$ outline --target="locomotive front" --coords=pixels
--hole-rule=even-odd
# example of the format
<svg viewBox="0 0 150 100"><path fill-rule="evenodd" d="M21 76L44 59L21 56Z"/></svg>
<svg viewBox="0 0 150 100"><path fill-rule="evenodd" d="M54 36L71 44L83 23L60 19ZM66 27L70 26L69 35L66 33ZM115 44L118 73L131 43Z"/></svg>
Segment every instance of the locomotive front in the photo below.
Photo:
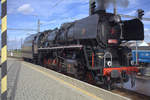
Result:
<svg viewBox="0 0 150 100"><path fill-rule="evenodd" d="M98 34L97 38L99 46L98 52L96 53L99 59L99 61L104 62L99 66L103 66L103 72L102 70L103 76L107 76L105 78L107 83L111 83L108 86L114 82L116 81L123 82L127 82L129 79L129 75L132 75L138 72L138 68L134 66L131 66L131 59L129 55L131 54L131 49L125 46L122 46L122 43L125 42L133 40L144 40L144 30L143 23L138 19L127 20L123 21L120 16L113 14L106 13L102 13L101 15L100 13L100 17L98 25ZM134 81L132 78L132 86L134 82Z"/></svg>

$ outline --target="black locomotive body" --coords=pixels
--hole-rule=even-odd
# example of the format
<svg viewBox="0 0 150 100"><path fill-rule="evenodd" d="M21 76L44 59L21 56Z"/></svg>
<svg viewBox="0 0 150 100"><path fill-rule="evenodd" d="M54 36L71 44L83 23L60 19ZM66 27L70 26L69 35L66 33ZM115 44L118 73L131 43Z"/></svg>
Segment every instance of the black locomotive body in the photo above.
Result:
<svg viewBox="0 0 150 100"><path fill-rule="evenodd" d="M35 35L31 35L27 37L24 41L24 44L22 46L22 56L27 59L34 59L33 54L33 50L36 50L34 49L33 48L33 43L34 37L38 34L33 34Z"/></svg>
<svg viewBox="0 0 150 100"><path fill-rule="evenodd" d="M44 66L58 71L67 73L74 76L79 79L94 83L103 84L107 85L109 89L113 83L122 82L127 82L129 78L129 75L138 72L138 68L130 65L130 58L129 54L131 53L131 49L125 46L121 46L122 41L137 40L144 40L144 32L143 23L139 19L135 19L123 21L121 20L120 16L110 13L100 12L77 21L70 23L66 23L61 26L60 29L56 29L43 32L37 34L33 40L32 49L32 55L35 55L32 59L37 63ZM25 58L28 56L22 56ZM27 43L25 42L24 46Z"/></svg>

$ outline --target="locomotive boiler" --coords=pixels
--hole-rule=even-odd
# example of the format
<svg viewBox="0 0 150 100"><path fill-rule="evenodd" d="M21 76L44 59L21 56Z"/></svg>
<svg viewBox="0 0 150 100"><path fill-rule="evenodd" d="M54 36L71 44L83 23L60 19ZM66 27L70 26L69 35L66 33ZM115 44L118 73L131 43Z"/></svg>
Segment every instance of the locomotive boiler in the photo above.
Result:
<svg viewBox="0 0 150 100"><path fill-rule="evenodd" d="M99 10L92 15L77 21L68 23L64 23L59 29L50 30L43 32L37 34L32 41L32 45L30 45L32 48L32 53L33 57L30 59L39 64L51 69L71 75L81 80L85 80L90 83L99 84L105 84L109 90L114 83L121 83L129 81L129 76L135 75L138 71L137 67L130 64L131 59L129 55L130 55L131 51L128 47L120 45L125 41L136 40L144 40L144 32L143 23L137 18L129 20L121 20L120 16L112 13L108 13L104 10ZM24 51L26 43L25 41L23 48L23 54L25 53ZM130 79L133 86L134 84L134 79ZM27 56L23 56L23 58L28 58ZM28 40L29 36L26 40Z"/></svg>

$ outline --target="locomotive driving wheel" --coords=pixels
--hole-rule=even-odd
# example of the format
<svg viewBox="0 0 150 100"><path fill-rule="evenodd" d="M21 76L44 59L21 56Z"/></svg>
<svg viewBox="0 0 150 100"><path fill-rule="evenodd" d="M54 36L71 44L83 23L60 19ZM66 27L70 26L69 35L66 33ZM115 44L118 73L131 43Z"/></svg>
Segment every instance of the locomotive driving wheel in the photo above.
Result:
<svg viewBox="0 0 150 100"><path fill-rule="evenodd" d="M78 63L75 67L76 71L75 75L74 75L76 79L78 79L84 81L86 76L86 70L82 62L83 61L77 61Z"/></svg>
<svg viewBox="0 0 150 100"><path fill-rule="evenodd" d="M110 77L111 76L108 76L104 78L104 86L105 86L107 90L112 90L113 82Z"/></svg>
<svg viewBox="0 0 150 100"><path fill-rule="evenodd" d="M43 66L46 67L47 67L47 63L48 61L46 57L45 57L43 61Z"/></svg>
<svg viewBox="0 0 150 100"><path fill-rule="evenodd" d="M38 58L38 64L42 66L43 64L43 60L42 53L39 53Z"/></svg>
<svg viewBox="0 0 150 100"><path fill-rule="evenodd" d="M92 72L88 71L87 73L86 71L86 76L85 81L91 84L95 84L94 78L92 74Z"/></svg>
<svg viewBox="0 0 150 100"><path fill-rule="evenodd" d="M77 70L74 76L75 76L76 79L83 80L85 79L85 71L82 69L77 69Z"/></svg>

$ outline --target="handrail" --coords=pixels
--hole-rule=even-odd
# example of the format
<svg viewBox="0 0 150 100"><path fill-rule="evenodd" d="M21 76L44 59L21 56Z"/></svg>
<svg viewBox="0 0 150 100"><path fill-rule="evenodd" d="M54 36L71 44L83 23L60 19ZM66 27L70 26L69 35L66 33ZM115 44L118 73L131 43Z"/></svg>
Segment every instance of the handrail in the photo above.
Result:
<svg viewBox="0 0 150 100"><path fill-rule="evenodd" d="M106 52L104 55L104 67L106 67L106 57L107 55L110 56L111 60L111 64L112 62L112 54L110 52Z"/></svg>

